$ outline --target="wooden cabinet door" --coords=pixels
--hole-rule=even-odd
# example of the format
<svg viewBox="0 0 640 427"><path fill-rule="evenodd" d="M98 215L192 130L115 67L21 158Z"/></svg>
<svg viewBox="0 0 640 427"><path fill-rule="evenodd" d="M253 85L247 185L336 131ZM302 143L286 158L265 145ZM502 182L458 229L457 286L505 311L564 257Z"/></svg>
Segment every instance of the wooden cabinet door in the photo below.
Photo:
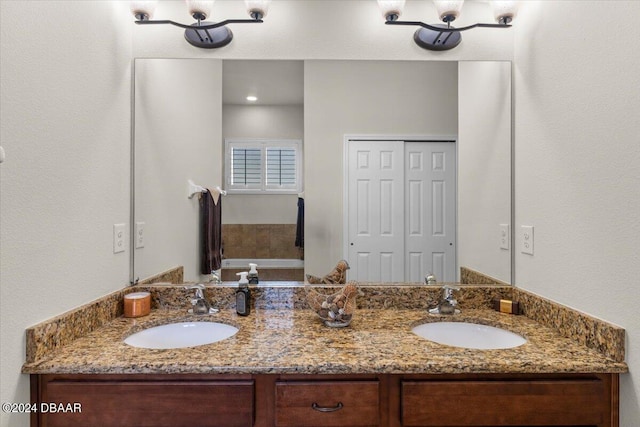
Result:
<svg viewBox="0 0 640 427"><path fill-rule="evenodd" d="M254 388L253 381L142 381L110 381L54 380L46 383L40 402L81 403L81 412L70 412L40 413L41 427L77 426L124 427L251 427L254 422Z"/></svg>
<svg viewBox="0 0 640 427"><path fill-rule="evenodd" d="M403 381L401 385L401 411L402 425L407 427L446 426L545 426L608 425L611 410L606 385L600 380L595 378L580 380L482 381Z"/></svg>

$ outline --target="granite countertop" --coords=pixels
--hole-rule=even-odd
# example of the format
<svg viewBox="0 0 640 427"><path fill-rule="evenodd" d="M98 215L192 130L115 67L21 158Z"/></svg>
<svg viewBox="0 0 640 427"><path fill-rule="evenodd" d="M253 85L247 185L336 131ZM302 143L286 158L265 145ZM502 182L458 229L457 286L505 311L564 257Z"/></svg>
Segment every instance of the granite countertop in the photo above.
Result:
<svg viewBox="0 0 640 427"><path fill-rule="evenodd" d="M304 374L360 374L383 373L399 374L484 373L621 373L629 370L624 362L617 362L526 317L502 314L488 309L464 309L462 313L451 316L434 316L418 309L358 309L350 326L345 328L327 328L311 310L297 309L256 309L247 317L237 316L234 310L226 309L214 315L196 316L187 314L185 310L155 309L147 316L136 319L120 317L33 362L24 364L23 372L32 374L61 373L97 374L108 373L165 373ZM410 328L423 322L442 321L468 321L500 327L523 335L529 341L518 348L499 350L477 350L456 348L435 343L414 335ZM234 337L215 343L191 348L160 350L134 348L124 343L122 338L147 327L184 320L213 321L234 325L240 329Z"/></svg>

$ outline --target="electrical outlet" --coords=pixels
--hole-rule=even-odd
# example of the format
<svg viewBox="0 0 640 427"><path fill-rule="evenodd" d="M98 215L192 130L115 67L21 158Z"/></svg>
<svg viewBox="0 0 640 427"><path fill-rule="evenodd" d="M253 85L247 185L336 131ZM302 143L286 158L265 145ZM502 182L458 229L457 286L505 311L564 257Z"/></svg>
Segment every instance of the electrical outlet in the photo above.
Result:
<svg viewBox="0 0 640 427"><path fill-rule="evenodd" d="M144 230L145 222L136 222L136 229L135 233L136 237L135 246L136 249L143 248L144 246Z"/></svg>
<svg viewBox="0 0 640 427"><path fill-rule="evenodd" d="M500 237L500 248L502 249L509 250L510 244L510 229L509 224L500 224L499 239Z"/></svg>
<svg viewBox="0 0 640 427"><path fill-rule="evenodd" d="M521 247L521 253L527 254L534 255L534 226L521 226L521 237L520 241Z"/></svg>
<svg viewBox="0 0 640 427"><path fill-rule="evenodd" d="M114 224L113 229L113 253L119 253L125 251L125 230L126 224Z"/></svg>

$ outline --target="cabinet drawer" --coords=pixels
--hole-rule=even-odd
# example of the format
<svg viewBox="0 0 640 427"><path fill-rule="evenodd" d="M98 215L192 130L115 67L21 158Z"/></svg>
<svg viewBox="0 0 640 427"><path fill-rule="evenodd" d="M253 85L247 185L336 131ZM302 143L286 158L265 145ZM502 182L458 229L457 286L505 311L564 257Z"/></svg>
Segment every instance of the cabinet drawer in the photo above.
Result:
<svg viewBox="0 0 640 427"><path fill-rule="evenodd" d="M323 381L303 382L276 382L276 426L283 427L336 426L340 427L373 426L379 425L379 385L377 381Z"/></svg>
<svg viewBox="0 0 640 427"><path fill-rule="evenodd" d="M605 385L598 379L579 380L485 381L403 381L401 386L402 394L402 426L510 426L533 425L599 425L603 423L609 410Z"/></svg>
<svg viewBox="0 0 640 427"><path fill-rule="evenodd" d="M203 427L251 427L254 421L254 381L72 381L64 380L48 382L42 397L42 402L81 403L81 413L56 413L40 414L42 426L52 427L61 426L141 427L145 426L162 427L196 426Z"/></svg>

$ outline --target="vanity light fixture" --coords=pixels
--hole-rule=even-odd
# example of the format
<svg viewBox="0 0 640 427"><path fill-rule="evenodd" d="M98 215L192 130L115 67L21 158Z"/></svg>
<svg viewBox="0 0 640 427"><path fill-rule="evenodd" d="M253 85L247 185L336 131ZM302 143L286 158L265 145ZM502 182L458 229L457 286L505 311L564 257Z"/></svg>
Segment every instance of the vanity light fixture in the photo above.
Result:
<svg viewBox="0 0 640 427"><path fill-rule="evenodd" d="M158 1L133 0L129 3L131 11L136 19L135 23L144 25L151 24L170 24L185 29L185 39L194 46L202 48L217 48L225 46L233 40L233 34L230 29L226 27L227 24L246 23L262 23L268 11L271 0L245 0L246 9L252 19L229 19L218 22L209 22L204 20L210 15L214 0L185 0L189 13L197 22L189 25L169 20L151 20Z"/></svg>
<svg viewBox="0 0 640 427"><path fill-rule="evenodd" d="M510 28L510 24L517 14L518 0L491 0L492 6L497 24L480 23L458 28L451 26L451 22L459 17L464 0L433 0L440 19L445 24L428 24L418 21L398 21L404 7L405 0L378 0L379 7L388 25L400 25L419 26L414 35L414 40L420 47L430 50L440 51L452 49L461 42L461 32L477 27L486 28Z"/></svg>
<svg viewBox="0 0 640 427"><path fill-rule="evenodd" d="M246 100L250 102L256 102L258 98L256 96L250 95L246 97Z"/></svg>

